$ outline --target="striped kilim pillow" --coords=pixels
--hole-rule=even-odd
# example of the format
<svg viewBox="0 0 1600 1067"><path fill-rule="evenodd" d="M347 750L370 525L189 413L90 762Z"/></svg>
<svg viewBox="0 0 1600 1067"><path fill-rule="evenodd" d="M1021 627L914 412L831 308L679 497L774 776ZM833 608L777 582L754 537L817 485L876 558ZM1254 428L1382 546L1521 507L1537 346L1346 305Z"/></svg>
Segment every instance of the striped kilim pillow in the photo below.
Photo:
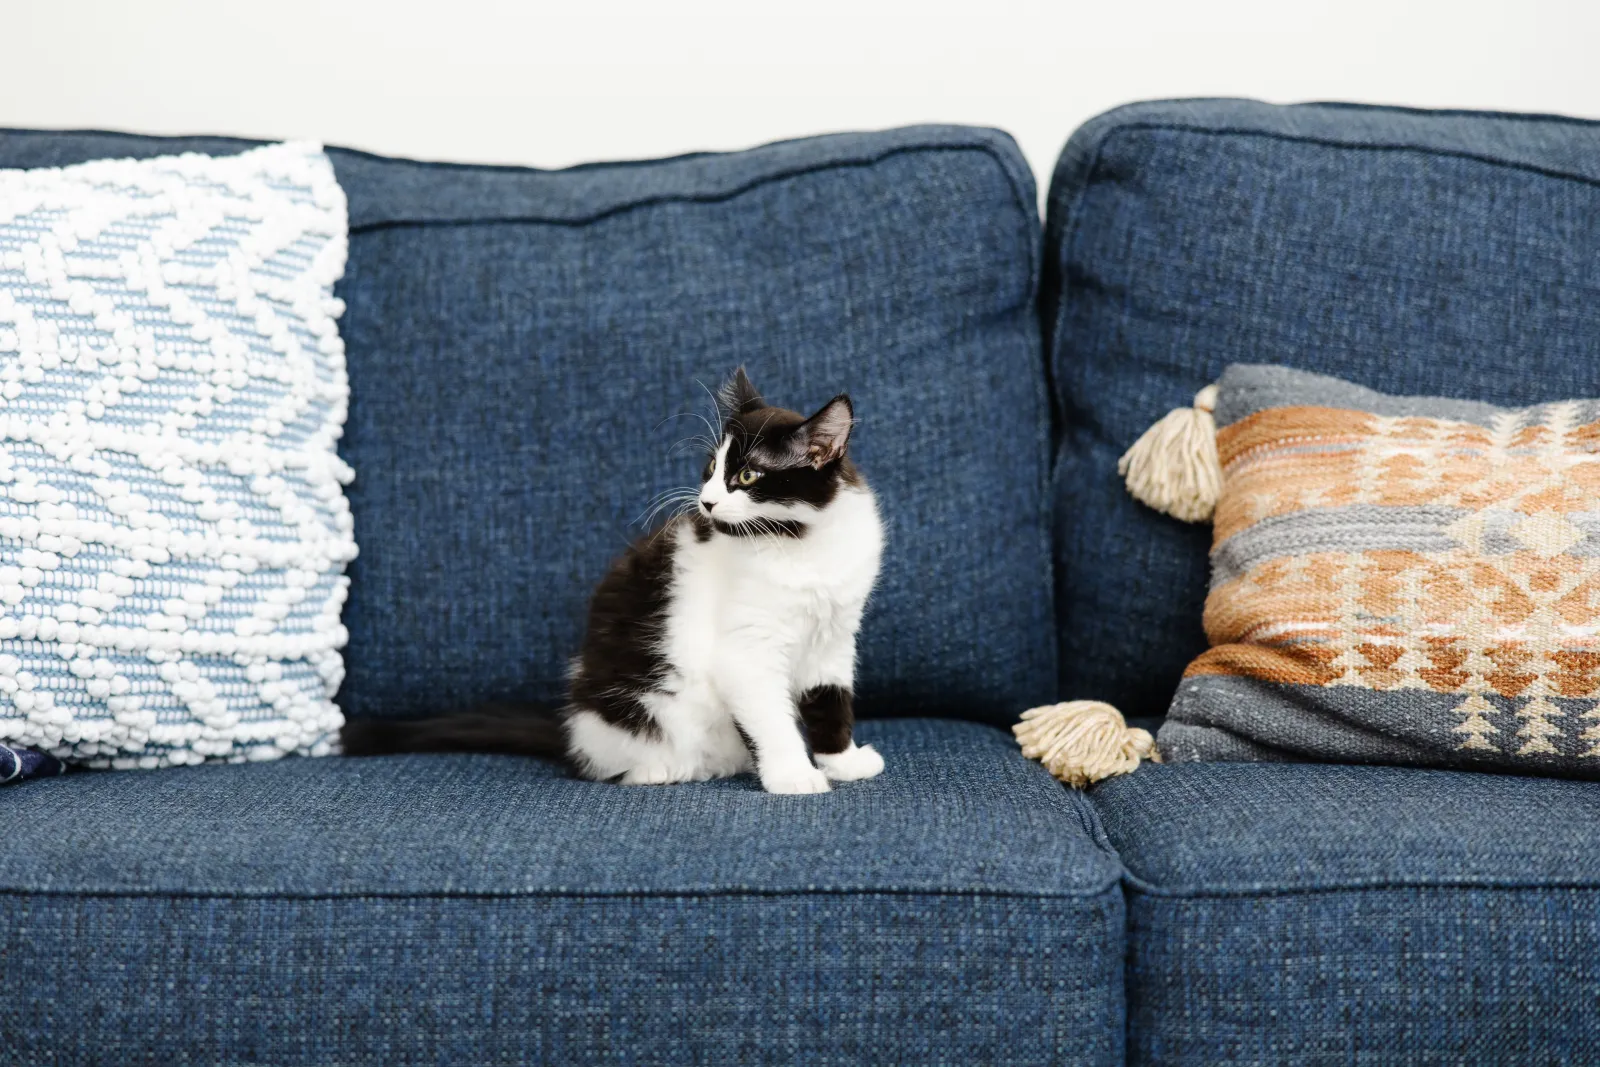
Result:
<svg viewBox="0 0 1600 1067"><path fill-rule="evenodd" d="M1518 410L1443 398L1388 396L1333 379L1277 367L1233 366L1221 378L1215 403L1216 447L1223 477L1213 519L1212 579L1203 622L1211 647L1188 667L1157 741L1164 759L1315 759L1473 767L1600 777L1600 400L1565 401Z"/></svg>

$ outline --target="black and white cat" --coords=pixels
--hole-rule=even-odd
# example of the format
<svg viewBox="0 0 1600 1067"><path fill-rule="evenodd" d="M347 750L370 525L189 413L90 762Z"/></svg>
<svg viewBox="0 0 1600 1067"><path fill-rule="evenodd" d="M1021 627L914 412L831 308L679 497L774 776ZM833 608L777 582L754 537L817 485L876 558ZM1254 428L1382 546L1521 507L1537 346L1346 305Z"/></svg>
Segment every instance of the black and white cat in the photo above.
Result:
<svg viewBox="0 0 1600 1067"><path fill-rule="evenodd" d="M585 641L569 672L569 700L556 717L538 709L497 707L463 715L408 722L356 721L344 727L343 750L352 756L404 751L505 752L563 758L582 776L637 785L695 781L755 770L767 792L791 794L826 792L830 783L875 777L885 764L874 748L854 743L852 696L857 631L880 565L884 536L875 497L846 453L854 415L848 395L837 396L810 417L764 403L741 367L719 395L727 414L720 441L708 461L693 513L677 517L630 547L598 585L591 600Z"/></svg>

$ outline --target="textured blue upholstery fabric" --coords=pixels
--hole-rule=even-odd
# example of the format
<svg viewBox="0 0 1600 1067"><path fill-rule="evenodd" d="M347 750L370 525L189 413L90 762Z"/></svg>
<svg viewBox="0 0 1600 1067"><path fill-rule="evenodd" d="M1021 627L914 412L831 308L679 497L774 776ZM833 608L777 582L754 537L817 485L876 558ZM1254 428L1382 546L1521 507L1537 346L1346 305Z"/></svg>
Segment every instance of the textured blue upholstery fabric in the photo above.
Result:
<svg viewBox="0 0 1600 1067"><path fill-rule="evenodd" d="M1129 949L1127 976L1130 1062L1169 1064L1587 1062L1600 1040L1600 792L1592 783L1410 768L1267 764L1155 764L1096 786L1091 798L1128 871Z"/></svg>
<svg viewBox="0 0 1600 1067"><path fill-rule="evenodd" d="M884 776L818 797L770 797L749 778L680 787L622 787L572 780L547 764L491 756L305 760L116 775L80 773L0 792L0 815L13 839L30 841L28 862L0 870L0 1022L7 1055L27 1063L232 1062L379 1064L498 1062L1114 1063L1122 1059L1122 874L1083 795L1062 789L1003 732L967 722L906 719L861 726L889 762Z"/></svg>
<svg viewBox="0 0 1600 1067"><path fill-rule="evenodd" d="M671 457L671 445L699 428L684 412L710 413L704 389L742 362L764 393L787 406L814 408L841 390L853 393L860 421L851 447L881 498L890 533L884 573L861 640L859 689L866 712L973 714L1001 723L1051 692L1054 675L1046 497L1047 405L1034 315L1037 222L1030 175L1010 139L991 131L929 128L791 142L745 153L548 174L338 159L352 202L383 204L381 217L353 207L351 263L343 290L354 397L344 454L360 473L351 495L363 555L352 570L350 674L341 698L352 716L422 712L495 696L558 697L568 656L576 649L589 590L627 540L654 493L696 481L703 456ZM999 425L1016 432L1014 445L994 447Z"/></svg>
<svg viewBox="0 0 1600 1067"><path fill-rule="evenodd" d="M350 206L351 249L341 295L353 401L341 454L358 472L349 494L362 556L350 567L348 675L338 700L348 716L399 716L459 708L490 698L556 699L580 635L588 594L659 491L696 480L701 458L671 452L711 409L705 390L742 362L768 396L791 407L816 407L840 390L852 393L859 421L852 448L880 497L890 532L884 572L862 636L858 691L864 713L962 715L1002 723L1053 694L1055 675L1048 519L1048 404L1034 308L1040 236L1031 174L1010 138L993 130L925 127L781 143L741 153L559 170L421 164L330 149ZM51 165L110 155L239 150L246 141L0 131L0 168Z"/></svg>
<svg viewBox="0 0 1600 1067"><path fill-rule="evenodd" d="M1166 708L1185 664L1206 647L1201 628L1209 528L1186 525L1143 508L1127 496L1115 471L1117 457L1154 421L1237 362L1277 363L1328 374L1394 394L1449 396L1517 406L1593 394L1600 358L1600 124L1565 119L1317 105L1279 107L1240 100L1138 104L1101 115L1074 134L1058 164L1050 192L1042 302L1061 439L1054 476L1057 594L1063 697L1107 699L1131 714L1157 714Z"/></svg>

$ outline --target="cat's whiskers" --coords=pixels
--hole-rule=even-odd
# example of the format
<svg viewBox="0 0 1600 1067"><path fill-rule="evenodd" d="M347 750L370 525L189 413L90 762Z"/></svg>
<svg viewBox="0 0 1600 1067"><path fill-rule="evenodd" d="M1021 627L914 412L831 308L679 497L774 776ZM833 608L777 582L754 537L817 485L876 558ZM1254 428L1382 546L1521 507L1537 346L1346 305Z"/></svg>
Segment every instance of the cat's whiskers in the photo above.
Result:
<svg viewBox="0 0 1600 1067"><path fill-rule="evenodd" d="M658 505L652 512L649 520L646 524L646 529L651 528L657 515L663 510L672 507L671 517L676 518L688 512L689 509L698 503L697 494L690 493L682 496L670 498Z"/></svg>
<svg viewBox="0 0 1600 1067"><path fill-rule="evenodd" d="M685 513L690 506L698 502L699 489L693 487L679 486L662 492L655 497L647 507L642 522L637 518L633 525L640 525L647 530L651 529L658 514L669 506L674 508L674 519Z"/></svg>
<svg viewBox="0 0 1600 1067"><path fill-rule="evenodd" d="M697 378L694 383L705 393L710 401L718 424L725 424L727 416L723 411L721 402L717 394ZM715 429L712 434L715 436Z"/></svg>
<svg viewBox="0 0 1600 1067"><path fill-rule="evenodd" d="M651 497L645 506L645 511L649 511L660 502L674 498L686 489L681 486L676 486L662 491ZM641 512L640 516L636 516L630 523L630 525L638 523L645 512Z"/></svg>
<svg viewBox="0 0 1600 1067"><path fill-rule="evenodd" d="M668 448L669 458L676 458L694 451L715 452L718 443L714 427L705 417L697 412L680 412L663 418L656 426L657 431L667 423L675 419L687 417L698 419L706 428L706 434L696 433L679 439Z"/></svg>
<svg viewBox="0 0 1600 1067"><path fill-rule="evenodd" d="M756 531L764 542L776 549L780 549L785 546L781 529L775 521L763 516L754 516L751 521L755 526Z"/></svg>

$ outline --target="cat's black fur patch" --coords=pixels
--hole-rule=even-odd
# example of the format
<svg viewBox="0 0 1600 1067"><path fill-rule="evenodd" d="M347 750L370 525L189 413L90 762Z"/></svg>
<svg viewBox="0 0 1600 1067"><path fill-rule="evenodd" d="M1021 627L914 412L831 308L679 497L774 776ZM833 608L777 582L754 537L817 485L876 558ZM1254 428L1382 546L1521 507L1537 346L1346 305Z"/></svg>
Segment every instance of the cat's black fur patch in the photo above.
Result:
<svg viewBox="0 0 1600 1067"><path fill-rule="evenodd" d="M585 638L569 696L574 709L590 709L610 724L653 739L661 734L655 719L637 698L641 691L655 690L670 671L661 651L666 615L670 602L674 538L666 529L641 539L614 564L596 588L590 600Z"/></svg>
<svg viewBox="0 0 1600 1067"><path fill-rule="evenodd" d="M567 749L565 731L554 707L535 705L489 704L469 713L416 720L351 720L344 725L340 739L345 756L371 756L410 752L493 752L564 761Z"/></svg>
<svg viewBox="0 0 1600 1067"><path fill-rule="evenodd" d="M853 730L853 707L851 690L830 685L811 688L802 695L799 702L799 713L806 727L813 752L826 755L836 754L844 751L850 746Z"/></svg>
<svg viewBox="0 0 1600 1067"><path fill-rule="evenodd" d="M738 523L727 523L717 520L712 523L716 531L725 535L743 537L763 535L772 535L795 538L803 537L807 528L805 524L797 520L782 520L762 518Z"/></svg>

